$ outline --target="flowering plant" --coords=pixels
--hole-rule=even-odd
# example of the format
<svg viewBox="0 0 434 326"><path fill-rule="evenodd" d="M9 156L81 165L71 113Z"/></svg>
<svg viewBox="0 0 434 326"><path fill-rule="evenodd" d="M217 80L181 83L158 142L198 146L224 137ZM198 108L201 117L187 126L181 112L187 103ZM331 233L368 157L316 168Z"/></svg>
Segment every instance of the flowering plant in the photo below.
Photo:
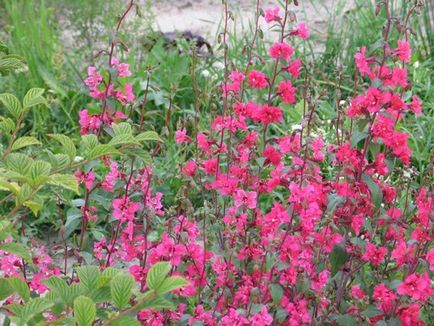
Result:
<svg viewBox="0 0 434 326"><path fill-rule="evenodd" d="M61 324L72 318L68 309L73 308L75 322L81 325L125 323L151 325L183 324L194 325L289 325L428 324L432 321L434 254L432 243L432 194L426 177L419 188L413 188L412 153L407 141L409 136L401 127L404 116L422 114L422 101L412 92L407 67L411 59L409 32L404 23L394 34L389 1L381 3L386 19L381 46L369 50L363 46L354 56L357 69L352 97L336 104L335 134L323 133L315 128L314 118L321 98L313 86L307 63L296 55L298 42L305 42L310 36L307 24L295 21L287 0L283 10L279 7L261 10L257 0L255 34L245 54L248 59L245 67L230 64L230 50L227 44L230 16L228 2L224 1L224 29L222 36L224 67L219 111L205 132L197 127L198 111L192 128L186 124L174 133L175 146L189 158L179 166L180 180L185 186L172 207L165 205L165 194L156 187L156 168L148 151L143 149L143 141L162 141L156 132L143 130L148 88L136 107L129 65L112 56L118 41L115 36L111 44L106 68L90 67L85 82L91 96L101 104L93 111L84 108L79 115L82 157L78 158L73 139L62 135L52 135L53 139L62 144L63 153L50 156L67 162L46 166L40 180L85 194L81 197L58 198L60 202L80 199L75 211L81 224L79 238L72 247L65 240L63 269L55 265L42 246L34 258L8 236L1 237L0 254L4 273L2 298L12 304L3 307L16 320L35 323L44 318L54 324ZM34 184L34 162L23 154L13 154L16 131L4 155L14 158L1 175L1 186L17 197L17 204L3 224L7 226L21 214L23 206L34 207L28 198L19 193L25 189L32 197L41 184ZM255 47L261 17L277 31L278 40L269 46L268 57L255 62ZM302 109L300 124L286 132L288 111ZM95 284L111 284L104 301L91 291ZM60 309L51 300L65 289L71 292ZM98 265L67 269L69 249L77 265L94 264ZM48 292L48 299L29 299L30 290L35 296ZM132 5L132 0L117 25L116 34ZM72 172L67 177L53 177L59 170ZM89 232L104 223L106 233ZM24 318L24 311L35 304L39 307ZM147 297L150 291L166 296ZM129 295L119 298L116 288ZM125 267L128 276L114 268ZM22 160L29 160L29 167L21 165ZM84 314L84 306L94 307ZM69 284L58 278L62 274Z"/></svg>

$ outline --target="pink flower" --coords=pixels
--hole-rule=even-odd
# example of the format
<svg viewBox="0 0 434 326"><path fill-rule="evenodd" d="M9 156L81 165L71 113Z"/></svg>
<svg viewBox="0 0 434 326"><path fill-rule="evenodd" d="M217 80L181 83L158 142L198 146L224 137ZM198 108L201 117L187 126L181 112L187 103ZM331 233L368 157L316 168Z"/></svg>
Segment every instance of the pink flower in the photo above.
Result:
<svg viewBox="0 0 434 326"><path fill-rule="evenodd" d="M251 87L255 88L260 89L264 88L268 86L268 81L266 75L261 72L256 70L253 70L249 73L248 78L248 82Z"/></svg>
<svg viewBox="0 0 434 326"><path fill-rule="evenodd" d="M253 114L252 119L255 121L262 122L260 123L267 124L281 122L283 115L282 110L278 107L276 107L265 105L261 107L260 106L258 111Z"/></svg>
<svg viewBox="0 0 434 326"><path fill-rule="evenodd" d="M194 175L196 170L196 166L197 166L195 161L194 160L190 160L181 168L181 172L187 176L192 176Z"/></svg>
<svg viewBox="0 0 434 326"><path fill-rule="evenodd" d="M290 45L283 42L276 42L270 47L269 52L270 56L275 59L277 59L281 58L287 60L289 60L292 55L294 52L294 50Z"/></svg>
<svg viewBox="0 0 434 326"><path fill-rule="evenodd" d="M366 58L366 47L361 47L359 52L354 55L356 65L358 69L361 76L368 75L371 79L373 76L373 74L371 70L367 59Z"/></svg>
<svg viewBox="0 0 434 326"><path fill-rule="evenodd" d="M255 192L247 192L241 189L238 189L235 194L235 198L234 203L236 207L244 206L250 209L255 209L257 204L257 193Z"/></svg>
<svg viewBox="0 0 434 326"><path fill-rule="evenodd" d="M280 161L281 163L281 157L282 159L280 152L277 151L273 146L269 145L267 145L264 150L262 156L267 159L267 161L275 166L279 165Z"/></svg>
<svg viewBox="0 0 434 326"><path fill-rule="evenodd" d="M432 249L427 253L425 258L427 261L429 265L429 269L432 271L434 271L434 248Z"/></svg>
<svg viewBox="0 0 434 326"><path fill-rule="evenodd" d="M377 308L381 309L382 311L386 313L393 309L394 303L395 305L396 295L383 284L385 283L380 283L380 284L374 287L374 290L372 296L376 303Z"/></svg>
<svg viewBox="0 0 434 326"><path fill-rule="evenodd" d="M95 67L91 66L92 67L88 67L88 76L84 81L87 86L91 89L93 89L97 87L103 80L103 78L100 73L99 73Z"/></svg>
<svg viewBox="0 0 434 326"><path fill-rule="evenodd" d="M366 245L366 250L362 257L365 261L369 261L374 265L380 265L384 258L387 252L387 248L383 247L378 248L373 244L369 242Z"/></svg>
<svg viewBox="0 0 434 326"><path fill-rule="evenodd" d="M425 324L423 321L422 323L419 316L420 312L420 308L418 303L413 303L407 307L402 309L399 314L399 318L401 322L402 326L424 326Z"/></svg>
<svg viewBox="0 0 434 326"><path fill-rule="evenodd" d="M291 61L287 67L284 69L295 78L298 78L300 74L300 69L302 65L302 60L300 59L296 59L292 61Z"/></svg>
<svg viewBox="0 0 434 326"><path fill-rule="evenodd" d="M114 188L116 182L122 175L118 170L118 164L114 161L110 163L110 172L106 175L104 180L101 185L101 186L104 191L111 192L115 189Z"/></svg>
<svg viewBox="0 0 434 326"><path fill-rule="evenodd" d="M421 102L420 98L416 95L413 95L412 97L412 101L410 105L411 110L417 115L421 115L422 113L422 109Z"/></svg>
<svg viewBox="0 0 434 326"><path fill-rule="evenodd" d="M79 114L80 120L79 118L79 123L81 127L81 131L80 131L82 135L86 135L89 132L94 132L98 131L102 124L102 123L98 115L89 115L88 111L89 110L85 109L79 112Z"/></svg>
<svg viewBox="0 0 434 326"><path fill-rule="evenodd" d="M187 132L186 128L181 129L183 130L179 130L175 131L175 140L177 144L186 143L190 141L190 137L187 136Z"/></svg>
<svg viewBox="0 0 434 326"><path fill-rule="evenodd" d="M311 288L315 291L319 293L323 290L327 283L329 279L330 272L327 270L325 270L320 273L316 277L311 280Z"/></svg>
<svg viewBox="0 0 434 326"><path fill-rule="evenodd" d="M279 84L278 89L276 93L277 94L281 97L283 103L293 103L296 101L295 94L296 89L293 87L291 81L287 80L283 81Z"/></svg>
<svg viewBox="0 0 434 326"><path fill-rule="evenodd" d="M310 33L305 22L299 22L297 25L296 29L290 32L290 35L296 36L306 40L309 38L310 34Z"/></svg>
<svg viewBox="0 0 434 326"><path fill-rule="evenodd" d="M116 90L114 93L115 98L120 102L122 106L125 106L128 102L132 102L135 98L135 97L132 90L132 84L128 83L127 82L124 89Z"/></svg>
<svg viewBox="0 0 434 326"><path fill-rule="evenodd" d="M411 50L409 42L405 40L398 40L398 46L393 52L399 60L406 63L410 62L411 54Z"/></svg>
<svg viewBox="0 0 434 326"><path fill-rule="evenodd" d="M359 300L363 300L366 296L366 293L361 289L359 285L355 285L351 287L351 295L355 298Z"/></svg>
<svg viewBox="0 0 434 326"><path fill-rule="evenodd" d="M410 245L409 247L404 241L401 241L393 251L392 250L391 258L395 259L398 266L400 266L406 263L412 259L414 258L414 246Z"/></svg>
<svg viewBox="0 0 434 326"><path fill-rule="evenodd" d="M400 284L397 289L397 293L401 295L406 295L410 296L413 300L420 300L423 302L425 302L427 298L433 295L434 291L431 287L431 280L426 272L422 275L415 273L410 275L406 277L405 281Z"/></svg>
<svg viewBox="0 0 434 326"><path fill-rule="evenodd" d="M141 205L139 203L131 201L130 199L124 196L125 197L114 199L112 205L114 210L113 211L113 217L118 220L122 222L125 222L134 220L134 216L136 212L140 209Z"/></svg>
<svg viewBox="0 0 434 326"><path fill-rule="evenodd" d="M249 325L256 326L262 326L271 325L273 321L273 319L271 315L269 314L265 305L263 305L260 313L254 314L252 317L251 324Z"/></svg>
<svg viewBox="0 0 434 326"><path fill-rule="evenodd" d="M265 20L268 24L269 23L273 21L280 21L281 19L280 12L280 8L277 6L273 7L275 8L269 8L265 10Z"/></svg>
<svg viewBox="0 0 434 326"><path fill-rule="evenodd" d="M90 190L93 186L94 181L96 177L94 173L91 171L87 173L84 172L78 169L77 170L74 174L79 184L80 183L84 183L87 190Z"/></svg>

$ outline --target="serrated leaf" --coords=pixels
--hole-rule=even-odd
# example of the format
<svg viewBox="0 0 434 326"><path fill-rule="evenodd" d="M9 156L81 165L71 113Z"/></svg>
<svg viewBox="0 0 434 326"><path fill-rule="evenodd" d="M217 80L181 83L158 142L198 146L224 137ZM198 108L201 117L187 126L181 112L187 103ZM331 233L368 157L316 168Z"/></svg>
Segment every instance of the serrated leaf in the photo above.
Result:
<svg viewBox="0 0 434 326"><path fill-rule="evenodd" d="M0 116L0 130L7 134L11 134L15 128L16 127L15 123L11 118L7 118L3 117Z"/></svg>
<svg viewBox="0 0 434 326"><path fill-rule="evenodd" d="M36 193L36 190L32 190L32 189L29 184L24 184L19 190L19 191L16 198L16 202L17 206L19 206L32 199L31 197Z"/></svg>
<svg viewBox="0 0 434 326"><path fill-rule="evenodd" d="M89 151L96 147L98 145L99 145L98 137L96 135L92 134L90 134L82 136L81 141L83 148L84 146L85 151Z"/></svg>
<svg viewBox="0 0 434 326"><path fill-rule="evenodd" d="M48 178L48 176L51 170L51 165L47 162L41 160L37 160L32 163L30 170L30 177L32 181L31 184L33 186L37 186L45 182Z"/></svg>
<svg viewBox="0 0 434 326"><path fill-rule="evenodd" d="M112 326L141 326L142 324L136 319L132 317L126 316L125 316L111 323Z"/></svg>
<svg viewBox="0 0 434 326"><path fill-rule="evenodd" d="M13 144L11 148L12 152L13 151L29 146L34 145L38 145L42 144L34 137L30 136L23 136L25 137L18 138Z"/></svg>
<svg viewBox="0 0 434 326"><path fill-rule="evenodd" d="M174 307L173 303L161 297L158 297L151 300L144 302L141 306L140 304L140 309L152 309L156 310L161 309L173 309Z"/></svg>
<svg viewBox="0 0 434 326"><path fill-rule="evenodd" d="M97 280L100 274L99 269L97 266L81 266L83 267L78 267L76 270L81 285L85 290L89 292L97 288Z"/></svg>
<svg viewBox="0 0 434 326"><path fill-rule="evenodd" d="M147 285L149 289L156 291L158 290L160 286L163 282L170 271L171 267L171 266L169 262L161 262L154 264L150 269L147 275Z"/></svg>
<svg viewBox="0 0 434 326"><path fill-rule="evenodd" d="M74 191L75 193L79 194L79 186L77 181L75 177L71 175L61 174L52 174L47 181L47 183L52 185L59 186L65 189Z"/></svg>
<svg viewBox="0 0 434 326"><path fill-rule="evenodd" d="M115 136L126 135L131 135L131 137L133 133L132 128L130 124L125 122L122 122L118 124L112 124L112 128L115 135Z"/></svg>
<svg viewBox="0 0 434 326"><path fill-rule="evenodd" d="M23 203L23 206L30 208L30 209L35 216L43 209L43 201L41 200L36 196L34 196L32 200L28 200Z"/></svg>
<svg viewBox="0 0 434 326"><path fill-rule="evenodd" d="M116 135L110 140L109 145L113 145L112 146L127 144L136 145L141 144L131 135Z"/></svg>
<svg viewBox="0 0 434 326"><path fill-rule="evenodd" d="M28 325L28 322L32 320L35 317L48 309L54 304L43 298L34 298L25 304L22 310L21 309L21 314L20 319L21 325Z"/></svg>
<svg viewBox="0 0 434 326"><path fill-rule="evenodd" d="M331 276L334 276L343 266L348 260L349 258L347 253L342 245L335 245L329 257L331 265Z"/></svg>
<svg viewBox="0 0 434 326"><path fill-rule="evenodd" d="M72 307L74 299L80 295L81 288L78 284L74 284L70 286L62 279L55 276L51 277L43 281L47 286L53 293L55 298L60 301L67 306Z"/></svg>
<svg viewBox="0 0 434 326"><path fill-rule="evenodd" d="M69 157L71 161L75 159L76 153L76 148L72 140L67 136L60 134L50 134L49 136L57 141L62 144L64 152Z"/></svg>
<svg viewBox="0 0 434 326"><path fill-rule="evenodd" d="M97 303L110 302L111 300L111 291L109 286L105 286L92 291L89 295L89 296L93 301Z"/></svg>
<svg viewBox="0 0 434 326"><path fill-rule="evenodd" d="M186 285L188 285L188 281L187 281L182 277L178 276L174 276L172 277L166 278L161 284L156 291L158 294L162 295L164 294L180 288Z"/></svg>
<svg viewBox="0 0 434 326"><path fill-rule="evenodd" d="M114 277L111 282L111 295L113 302L118 309L124 308L128 303L132 294L132 290L134 285L134 280L131 275L119 274Z"/></svg>
<svg viewBox="0 0 434 326"><path fill-rule="evenodd" d="M44 93L44 89L40 88L31 88L26 94L23 100L23 105L24 109L27 109L40 104L45 104L45 100L43 96L41 95Z"/></svg>
<svg viewBox="0 0 434 326"><path fill-rule="evenodd" d="M85 296L78 296L74 301L74 319L78 326L92 326L94 321L96 317L96 304L89 298Z"/></svg>
<svg viewBox="0 0 434 326"><path fill-rule="evenodd" d="M375 207L378 208L380 207L382 202L383 196L381 191L379 187L373 180L371 176L363 172L362 177L363 182L367 185L370 191L372 201Z"/></svg>
<svg viewBox="0 0 434 326"><path fill-rule="evenodd" d="M16 255L23 259L27 263L33 267L33 263L32 258L29 252L24 246L19 243L16 243L12 242L10 243L6 243L0 244L0 250Z"/></svg>
<svg viewBox="0 0 434 326"><path fill-rule="evenodd" d="M6 240L4 239L9 236L12 227L12 223L8 220L0 220L0 241Z"/></svg>
<svg viewBox="0 0 434 326"><path fill-rule="evenodd" d="M28 286L26 282L20 278L18 277L13 277L7 279L11 288L26 302L29 301L30 297L30 291Z"/></svg>
<svg viewBox="0 0 434 326"><path fill-rule="evenodd" d="M141 133L135 137L137 141L141 142L152 141L157 141L162 142L161 138L159 136L156 132L152 131L148 131Z"/></svg>
<svg viewBox="0 0 434 326"><path fill-rule="evenodd" d="M119 154L119 151L112 146L113 145L105 144L100 144L91 149L90 152L88 154L88 160L93 160L102 156L115 154Z"/></svg>
<svg viewBox="0 0 434 326"><path fill-rule="evenodd" d="M30 171L33 161L30 157L24 154L20 153L12 153L7 156L6 161L6 167L9 169L22 175L28 175Z"/></svg>
<svg viewBox="0 0 434 326"><path fill-rule="evenodd" d="M21 114L24 111L20 102L13 94L5 93L1 94L0 95L0 100L9 112L12 115L16 118L18 118Z"/></svg>
<svg viewBox="0 0 434 326"><path fill-rule="evenodd" d="M5 299L11 295L14 291L14 290L10 285L8 279L4 278L0 278L0 299L1 301Z"/></svg>

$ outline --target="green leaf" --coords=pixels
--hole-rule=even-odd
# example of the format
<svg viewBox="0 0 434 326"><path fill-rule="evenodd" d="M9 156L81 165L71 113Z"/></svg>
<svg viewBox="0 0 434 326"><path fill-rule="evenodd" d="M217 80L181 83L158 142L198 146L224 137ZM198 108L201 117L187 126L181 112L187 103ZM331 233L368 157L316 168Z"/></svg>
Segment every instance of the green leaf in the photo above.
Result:
<svg viewBox="0 0 434 326"><path fill-rule="evenodd" d="M344 314L346 315L340 315L336 317L336 321L339 326L357 326L358 324L356 319L352 316L348 314Z"/></svg>
<svg viewBox="0 0 434 326"><path fill-rule="evenodd" d="M33 263L32 258L28 250L22 245L18 243L14 243L12 242L10 243L6 243L0 244L0 250L16 255L22 258L28 264L33 266Z"/></svg>
<svg viewBox="0 0 434 326"><path fill-rule="evenodd" d="M32 190L31 186L28 184L24 184L19 190L19 191L16 198L16 205L19 205L25 204L23 203L27 201L32 199L31 198L34 194L37 191Z"/></svg>
<svg viewBox="0 0 434 326"><path fill-rule="evenodd" d="M11 287L7 278L0 278L0 299L1 301L5 299L9 296L14 292L14 289Z"/></svg>
<svg viewBox="0 0 434 326"><path fill-rule="evenodd" d="M152 141L157 141L162 142L161 138L159 136L156 132L152 131L148 131L141 133L135 137L137 141L141 142Z"/></svg>
<svg viewBox="0 0 434 326"><path fill-rule="evenodd" d="M116 326L140 326L142 325L136 318L125 316L111 323L111 325Z"/></svg>
<svg viewBox="0 0 434 326"><path fill-rule="evenodd" d="M140 143L131 135L116 135L110 140L109 145L114 145L112 146L127 144L135 145L139 145Z"/></svg>
<svg viewBox="0 0 434 326"><path fill-rule="evenodd" d="M160 286L163 282L170 271L171 267L170 263L168 262L161 262L154 264L150 269L147 275L147 284L148 288L152 290L157 291Z"/></svg>
<svg viewBox="0 0 434 326"><path fill-rule="evenodd" d="M13 277L7 279L11 288L16 292L17 292L20 297L25 301L29 301L30 297L30 291L28 286L26 282L20 278L18 277Z"/></svg>
<svg viewBox="0 0 434 326"><path fill-rule="evenodd" d="M94 321L96 317L96 304L89 298L85 296L78 296L74 301L74 319L78 326L92 326Z"/></svg>
<svg viewBox="0 0 434 326"><path fill-rule="evenodd" d="M37 160L32 163L32 165L30 169L30 176L31 180L30 184L34 187L38 186L44 183L48 178L48 176L51 170L51 165L47 162L41 160Z"/></svg>
<svg viewBox="0 0 434 326"><path fill-rule="evenodd" d="M88 154L88 160L93 160L102 156L115 154L119 154L119 151L112 146L113 145L105 144L100 144L91 149L90 152Z"/></svg>
<svg viewBox="0 0 434 326"><path fill-rule="evenodd" d="M335 245L329 257L331 265L331 275L334 276L343 266L348 260L349 258L347 253L342 245Z"/></svg>
<svg viewBox="0 0 434 326"><path fill-rule="evenodd" d="M283 296L283 289L281 285L277 283L273 283L271 287L271 295L273 302L275 306L279 306Z"/></svg>
<svg viewBox="0 0 434 326"><path fill-rule="evenodd" d="M34 145L38 145L42 144L34 137L30 136L23 136L25 137L18 138L13 144L11 148L12 151L18 150L18 149L29 146Z"/></svg>
<svg viewBox="0 0 434 326"><path fill-rule="evenodd" d="M328 197L327 211L330 213L333 213L337 206L341 204L345 203L346 199L345 197L340 196L335 193L331 193Z"/></svg>
<svg viewBox="0 0 434 326"><path fill-rule="evenodd" d="M21 325L28 325L29 321L30 321L35 317L45 311L53 305L53 303L43 298L35 298L26 303L22 308L20 317Z"/></svg>
<svg viewBox="0 0 434 326"><path fill-rule="evenodd" d="M71 161L75 159L76 153L76 148L72 140L67 136L60 134L50 134L49 136L57 141L62 144L63 148L65 154L68 155Z"/></svg>
<svg viewBox="0 0 434 326"><path fill-rule="evenodd" d="M172 277L166 278L161 284L156 291L157 293L161 295L172 291L176 289L178 289L186 285L188 285L188 282L182 277L178 276L174 276Z"/></svg>
<svg viewBox="0 0 434 326"><path fill-rule="evenodd" d="M29 208L36 217L40 210L42 210L44 206L42 205L44 204L42 200L36 195L34 195L32 199L33 200L28 200L23 203L24 206Z"/></svg>
<svg viewBox="0 0 434 326"><path fill-rule="evenodd" d="M378 316L382 314L382 311L378 309L375 305L369 305L361 314L366 317L370 318Z"/></svg>
<svg viewBox="0 0 434 326"><path fill-rule="evenodd" d="M20 153L12 153L7 156L6 161L6 167L12 171L16 172L22 175L28 175L30 171L33 161L30 157L24 154Z"/></svg>
<svg viewBox="0 0 434 326"><path fill-rule="evenodd" d="M97 288L97 280L100 274L99 269L97 266L81 266L83 267L78 267L76 270L81 285L85 290L89 292Z"/></svg>
<svg viewBox="0 0 434 326"><path fill-rule="evenodd" d="M115 135L115 136L126 135L133 135L132 128L130 124L125 122L121 122L123 123L116 124L112 124L113 131Z"/></svg>
<svg viewBox="0 0 434 326"><path fill-rule="evenodd" d="M25 69L26 67L23 58L17 55L13 54L9 54L0 58L0 73L1 75L5 75L11 72L15 71L19 69Z"/></svg>
<svg viewBox="0 0 434 326"><path fill-rule="evenodd" d="M158 297L151 300L147 301L140 305L140 309L152 309L156 310L163 309L173 309L174 307L173 303L161 297Z"/></svg>
<svg viewBox="0 0 434 326"><path fill-rule="evenodd" d="M0 115L0 130L7 134L11 134L14 130L16 126L14 121L10 118L1 117Z"/></svg>
<svg viewBox="0 0 434 326"><path fill-rule="evenodd" d="M40 88L31 88L26 94L23 100L23 105L24 109L27 109L40 104L45 104L45 100L43 96L41 95L44 93L44 89Z"/></svg>
<svg viewBox="0 0 434 326"><path fill-rule="evenodd" d="M81 288L78 284L74 284L70 286L62 279L55 276L51 277L43 281L47 286L53 293L54 297L68 307L72 307L75 298L79 296Z"/></svg>
<svg viewBox="0 0 434 326"><path fill-rule="evenodd" d="M61 174L54 174L49 177L47 183L52 185L59 186L65 189L74 191L75 193L79 194L79 186L77 181L75 177L71 175Z"/></svg>
<svg viewBox="0 0 434 326"><path fill-rule="evenodd" d="M362 179L368 187L370 191L372 201L377 209L381 206L382 201L383 197L382 193L379 187L373 180L371 176L365 173L362 174Z"/></svg>
<svg viewBox="0 0 434 326"><path fill-rule="evenodd" d="M353 148L357 146L358 143L362 140L367 138L369 134L367 131L354 131L351 136L351 145Z"/></svg>
<svg viewBox="0 0 434 326"><path fill-rule="evenodd" d="M6 220L0 220L0 241L2 241L6 239L10 234L11 228L12 228L12 224L10 221Z"/></svg>
<svg viewBox="0 0 434 326"><path fill-rule="evenodd" d="M131 275L119 274L114 277L111 282L111 293L112 299L116 307L120 309L124 308L128 303L132 294L132 290L134 285L134 280Z"/></svg>
<svg viewBox="0 0 434 326"><path fill-rule="evenodd" d="M2 93L4 94L0 94L0 100L12 116L13 115L16 119L20 116L23 111L23 110L22 106L20 102L14 95L7 93Z"/></svg>

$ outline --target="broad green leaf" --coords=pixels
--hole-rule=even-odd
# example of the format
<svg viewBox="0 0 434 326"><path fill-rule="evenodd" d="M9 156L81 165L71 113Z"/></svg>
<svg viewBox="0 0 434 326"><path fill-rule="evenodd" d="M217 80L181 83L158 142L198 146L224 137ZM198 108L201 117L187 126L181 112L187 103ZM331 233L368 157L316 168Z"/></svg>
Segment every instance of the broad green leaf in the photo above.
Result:
<svg viewBox="0 0 434 326"><path fill-rule="evenodd" d="M132 136L133 133L132 128L130 124L125 122L122 122L118 124L112 124L113 131L116 137L117 136L124 135L128 135Z"/></svg>
<svg viewBox="0 0 434 326"><path fill-rule="evenodd" d="M7 93L2 93L4 94L0 94L0 100L9 112L12 115L16 118L17 118L22 114L23 110L22 106L20 102L14 95Z"/></svg>
<svg viewBox="0 0 434 326"><path fill-rule="evenodd" d="M9 191L13 193L15 195L17 195L20 189L19 185L16 183L12 183L0 178L0 190L5 191Z"/></svg>
<svg viewBox="0 0 434 326"><path fill-rule="evenodd" d="M29 174L33 161L30 157L24 154L20 153L12 153L6 157L6 167L12 171L16 172L24 176Z"/></svg>
<svg viewBox="0 0 434 326"><path fill-rule="evenodd" d="M75 159L76 153L76 148L72 140L67 136L60 134L50 134L49 136L57 141L62 144L63 148L65 154L68 155L71 161Z"/></svg>
<svg viewBox="0 0 434 326"><path fill-rule="evenodd" d="M98 137L96 135L92 134L90 134L82 136L81 142L85 150L85 151L89 151L96 147L98 145L99 145Z"/></svg>
<svg viewBox="0 0 434 326"><path fill-rule="evenodd" d="M32 165L30 171L30 176L31 180L30 184L34 187L38 186L44 183L48 178L48 176L51 170L51 165L47 162L41 160L37 160L32 163Z"/></svg>
<svg viewBox="0 0 434 326"><path fill-rule="evenodd" d="M75 177L71 175L61 174L54 174L49 177L47 183L52 185L59 186L65 189L74 191L75 193L79 194L79 186L77 181Z"/></svg>
<svg viewBox="0 0 434 326"><path fill-rule="evenodd" d="M366 317L370 318L378 316L382 314L382 311L378 309L375 305L369 305L361 314Z"/></svg>
<svg viewBox="0 0 434 326"><path fill-rule="evenodd" d="M74 301L74 319L78 326L92 326L94 321L96 317L96 304L89 298L85 296L78 296Z"/></svg>
<svg viewBox="0 0 434 326"><path fill-rule="evenodd" d="M11 134L14 130L16 126L14 121L12 119L3 117L0 116L0 130L7 134Z"/></svg>
<svg viewBox="0 0 434 326"><path fill-rule="evenodd" d="M93 160L102 156L115 154L119 154L119 151L112 146L113 145L105 144L100 144L98 145L92 149L90 151L88 154L88 160Z"/></svg>
<svg viewBox="0 0 434 326"><path fill-rule="evenodd" d="M337 206L341 204L345 203L346 199L345 197L340 196L335 193L331 193L328 197L327 211L330 213L333 213Z"/></svg>
<svg viewBox="0 0 434 326"><path fill-rule="evenodd" d="M182 277L178 276L174 276L172 277L166 278L161 284L156 291L157 293L161 295L172 291L176 289L178 289L188 284L188 282Z"/></svg>
<svg viewBox="0 0 434 326"><path fill-rule="evenodd" d="M356 319L352 316L348 314L344 314L346 315L340 315L336 317L336 321L339 326L357 326L358 324Z"/></svg>
<svg viewBox="0 0 434 326"><path fill-rule="evenodd" d="M28 325L31 320L38 315L50 308L53 304L53 303L43 298L34 298L28 302L24 305L21 311L20 320L20 324L23 325Z"/></svg>
<svg viewBox="0 0 434 326"><path fill-rule="evenodd" d="M138 326L142 325L137 319L133 317L125 316L111 323L112 326Z"/></svg>
<svg viewBox="0 0 434 326"><path fill-rule="evenodd" d="M5 75L11 72L21 69L25 69L27 67L26 66L23 59L19 56L14 54L10 54L0 58L0 75Z"/></svg>
<svg viewBox="0 0 434 326"><path fill-rule="evenodd" d="M42 210L44 206L42 205L44 204L42 200L36 195L34 196L33 196L32 200L28 200L23 203L23 206L30 208L30 209L35 216Z"/></svg>
<svg viewBox="0 0 434 326"><path fill-rule="evenodd" d="M37 191L37 189L32 189L30 185L28 184L24 184L19 190L19 191L16 198L16 202L17 206L23 205L26 201L31 200L34 195Z"/></svg>
<svg viewBox="0 0 434 326"><path fill-rule="evenodd" d="M47 286L53 293L55 299L58 300L68 307L72 307L74 300L80 295L81 287L77 284L72 284L70 287L63 279L53 276L43 281Z"/></svg>
<svg viewBox="0 0 434 326"><path fill-rule="evenodd" d="M154 264L150 269L147 275L147 285L149 289L156 291L158 290L160 286L163 282L168 274L171 268L171 266L169 262L161 262Z"/></svg>
<svg viewBox="0 0 434 326"><path fill-rule="evenodd" d="M112 146L127 144L135 145L139 145L140 143L131 135L127 135L121 134L123 135L117 135L112 138L109 143L109 145L114 145Z"/></svg>
<svg viewBox="0 0 434 326"><path fill-rule="evenodd" d="M148 131L141 133L135 137L137 141L141 142L152 141L157 141L162 142L161 138L159 136L156 132L152 131Z"/></svg>
<svg viewBox="0 0 434 326"><path fill-rule="evenodd" d="M335 245L329 257L331 265L331 276L334 276L343 266L348 260L348 255L342 245Z"/></svg>
<svg viewBox="0 0 434 326"><path fill-rule="evenodd" d="M0 278L0 299L1 301L5 299L9 296L14 292L14 289L11 287L7 278Z"/></svg>
<svg viewBox="0 0 434 326"><path fill-rule="evenodd" d="M12 151L14 151L22 148L25 147L33 145L38 145L42 144L34 137L30 136L23 136L25 137L18 138L13 144L11 148Z"/></svg>
<svg viewBox="0 0 434 326"><path fill-rule="evenodd" d="M90 293L89 292L89 297L96 303L110 302L111 300L111 291L109 286L106 286L98 288Z"/></svg>
<svg viewBox="0 0 434 326"><path fill-rule="evenodd" d="M13 277L7 279L11 288L25 301L29 301L30 297L30 291L28 286L26 282L20 278L18 277Z"/></svg>
<svg viewBox="0 0 434 326"><path fill-rule="evenodd" d="M119 274L114 277L111 282L111 294L113 302L118 309L124 308L128 303L132 294L132 290L134 285L134 280L131 275Z"/></svg>
<svg viewBox="0 0 434 326"><path fill-rule="evenodd" d="M33 266L33 263L32 258L29 252L24 246L19 243L16 243L12 242L10 243L6 243L0 244L0 250L16 255L22 258L28 264Z"/></svg>
<svg viewBox="0 0 434 326"><path fill-rule="evenodd" d="M100 274L99 269L97 266L81 266L83 267L78 267L76 270L81 285L85 290L89 292L97 288L97 280Z"/></svg>
<svg viewBox="0 0 434 326"><path fill-rule="evenodd" d="M41 95L44 93L44 89L40 88L31 88L26 94L23 100L23 105L24 109L27 109L40 104L45 104L45 100L43 96Z"/></svg>
<svg viewBox="0 0 434 326"><path fill-rule="evenodd" d="M365 173L362 174L362 179L368 187L370 191L372 201L377 209L378 208L379 208L382 202L382 198L383 198L382 192L379 187L373 180L371 176Z"/></svg>
<svg viewBox="0 0 434 326"><path fill-rule="evenodd" d="M273 283L271 287L271 295L273 302L275 306L279 306L282 298L283 296L283 289L281 285L277 283Z"/></svg>
<svg viewBox="0 0 434 326"><path fill-rule="evenodd" d="M174 307L173 303L161 297L158 297L151 300L147 301L140 305L140 309L152 309L156 310L163 309L173 309Z"/></svg>

